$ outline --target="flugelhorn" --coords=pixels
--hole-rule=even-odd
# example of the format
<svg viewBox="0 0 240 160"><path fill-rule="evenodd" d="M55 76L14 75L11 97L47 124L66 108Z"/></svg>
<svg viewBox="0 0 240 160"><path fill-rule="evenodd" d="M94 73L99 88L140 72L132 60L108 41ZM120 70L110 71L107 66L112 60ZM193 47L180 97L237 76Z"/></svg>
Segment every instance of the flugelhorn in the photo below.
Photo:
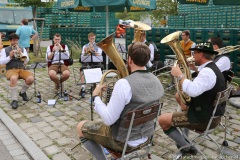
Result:
<svg viewBox="0 0 240 160"><path fill-rule="evenodd" d="M63 48L61 44L57 43L54 45L56 46L58 51L61 52L66 52Z"/></svg>
<svg viewBox="0 0 240 160"><path fill-rule="evenodd" d="M216 55L221 55L232 52L238 50L240 50L240 45L235 45L237 46L228 46L220 48L214 51L220 52ZM195 60L193 56L189 57L188 56L187 60L189 63L193 63Z"/></svg>
<svg viewBox="0 0 240 160"><path fill-rule="evenodd" d="M12 46L12 50L14 51L14 57L17 59L21 59L19 60L24 61L28 58L27 57L23 55L22 50L17 44L16 46Z"/></svg>

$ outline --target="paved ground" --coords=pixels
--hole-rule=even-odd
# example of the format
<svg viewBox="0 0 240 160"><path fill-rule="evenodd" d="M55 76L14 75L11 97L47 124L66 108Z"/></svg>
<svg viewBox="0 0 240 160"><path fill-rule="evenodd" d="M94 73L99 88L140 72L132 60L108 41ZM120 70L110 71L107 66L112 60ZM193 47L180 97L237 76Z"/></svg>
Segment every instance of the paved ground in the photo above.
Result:
<svg viewBox="0 0 240 160"><path fill-rule="evenodd" d="M83 146L78 146L72 150L70 149L80 142L79 141L75 129L78 122L85 119L90 119L90 94L86 93L86 98L79 100L66 101L60 100L54 108L52 106L48 106L46 102L54 97L53 89L54 85L49 79L46 68L41 69L36 69L36 91L40 91L43 101L37 104L37 100L34 96L34 84L28 91L28 96L33 98L25 104L19 96L20 107L16 110L11 109L10 105L10 101L8 93L8 82L5 77L0 79L0 100L1 102L0 107L16 124L41 150L47 157L53 160L90 160L94 158L87 152ZM231 118L229 121L228 128L229 133L227 136L229 147L224 149L225 159L240 159L240 110L232 107L228 105L229 114ZM152 149L152 158L156 160L165 159L171 159L177 150L177 149L173 141L168 138L158 126L154 139L155 146ZM81 66L77 61L73 66L70 67L72 72L70 79L64 84L64 88L68 91L72 90L71 94L79 99L79 94L80 86L76 85L73 72L73 69ZM163 100L164 105L161 113L172 112L176 110L176 102L173 95L174 91L166 91ZM209 156L209 159L218 159L216 148L211 142L205 142L200 145L204 153ZM218 128L213 134L212 136L220 145L223 141L224 132L222 128ZM22 152L21 156L26 156L26 159L31 159L33 154L28 152ZM0 137L2 137L2 129L4 125L0 123ZM183 159L199 159L200 156L196 157L188 157ZM100 117L94 112L94 119L98 119ZM21 136L17 136L17 140L21 143ZM6 149L0 144L1 148L6 152ZM24 151L23 147L27 146L23 144L20 148ZM20 90L22 83L21 81L19 84L19 90ZM77 81L79 78L78 74L76 74ZM88 90L91 86L86 86ZM190 137L194 136L191 132ZM11 155L15 160L16 159L11 153Z"/></svg>

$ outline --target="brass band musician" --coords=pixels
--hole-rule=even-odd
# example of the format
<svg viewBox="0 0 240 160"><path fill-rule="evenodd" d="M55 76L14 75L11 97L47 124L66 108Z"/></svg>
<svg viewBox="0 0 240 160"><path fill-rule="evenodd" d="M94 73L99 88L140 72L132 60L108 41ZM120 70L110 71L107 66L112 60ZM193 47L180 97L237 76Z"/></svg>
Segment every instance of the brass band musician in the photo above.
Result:
<svg viewBox="0 0 240 160"><path fill-rule="evenodd" d="M82 55L85 56L101 56L102 54L102 49L96 45L95 38L96 40L96 35L92 32L91 31L88 35L88 37L89 43L84 45L82 49ZM87 68L88 64L91 68L100 68L101 64L100 62L94 62L86 63L82 62L82 66L80 70L80 75L83 75L83 71L82 73L83 68ZM80 94L82 98L84 98L84 94L81 93L84 89L85 91L85 85L83 84L84 82L84 78L83 76L79 76L81 77L81 82L83 85L82 84L81 89Z"/></svg>
<svg viewBox="0 0 240 160"><path fill-rule="evenodd" d="M115 85L113 90L112 95L108 104L103 103L99 95L101 91L105 86L103 85L98 85L93 92L93 97L95 105L95 111L99 114L103 121L81 121L77 126L77 132L83 145L84 145L86 149L90 151L95 158L101 160L105 159L105 156L100 146L101 145L104 147L109 148L115 151L122 151L123 149L127 134L126 128L121 127L124 122L125 117L127 112L132 110L145 108L154 104L158 104L164 92L161 82L151 73L146 70L146 65L150 58L150 50L147 45L143 44L139 42L135 42L129 46L128 53L128 57L127 62L130 75L123 78L117 81ZM148 142L148 137L152 136L153 130L153 123L147 123L147 124L139 126L134 127L130 136L130 140L127 147L127 152L134 149L138 149L142 144L142 146Z"/></svg>
<svg viewBox="0 0 240 160"><path fill-rule="evenodd" d="M27 89L31 86L34 80L34 78L31 72L25 69L24 63L28 63L29 59L27 52L24 48L18 46L18 43L19 37L17 34L13 33L9 35L9 40L11 45L3 49L2 50L0 54L1 55L0 60L0 64L6 64L6 77L10 82L9 92L12 100L11 105L13 109L17 109L18 107L18 93L17 80L20 79L24 79L25 81L19 94L23 99L24 101L28 101L29 99L26 93Z"/></svg>
<svg viewBox="0 0 240 160"><path fill-rule="evenodd" d="M50 78L55 84L55 92L58 92L61 84L62 83L68 79L70 75L70 72L68 67L63 60L54 60L54 56L55 54L57 55L63 53L67 55L69 58L69 55L68 46L64 44L61 44L61 35L57 33L56 33L53 38L54 45L48 46L46 53L46 59L50 64L50 65L48 69L48 73ZM57 74L60 73L61 71L61 79L58 78Z"/></svg>
<svg viewBox="0 0 240 160"><path fill-rule="evenodd" d="M180 42L181 47L186 57L190 57L192 56L191 54L191 50L188 49L193 48L194 48L196 44L192 41L190 39L190 32L188 30L184 30L186 31L183 31L181 35L182 39Z"/></svg>
<svg viewBox="0 0 240 160"><path fill-rule="evenodd" d="M187 93L191 97L191 101L189 105L189 108L183 105L181 106L183 111L181 112L167 113L160 115L158 120L160 125L164 132L166 134L177 143L178 148L188 145L188 142L184 138L176 127L200 130L205 130L209 121L214 108L212 105L217 92L223 91L226 87L224 84L224 79L223 75L219 69L213 61L213 56L219 53L214 51L211 42L207 42L203 43L200 43L195 46L195 48L189 49L194 51L195 62L199 67L199 72L197 76L194 80L186 79L178 66L174 67L173 65L171 74L179 79L183 92ZM193 146L180 150L183 154L188 153L196 155L197 151ZM225 110L225 104L220 104L217 108L216 114L214 115L220 116L224 114ZM220 122L220 118L217 118L212 121L210 128L216 127Z"/></svg>

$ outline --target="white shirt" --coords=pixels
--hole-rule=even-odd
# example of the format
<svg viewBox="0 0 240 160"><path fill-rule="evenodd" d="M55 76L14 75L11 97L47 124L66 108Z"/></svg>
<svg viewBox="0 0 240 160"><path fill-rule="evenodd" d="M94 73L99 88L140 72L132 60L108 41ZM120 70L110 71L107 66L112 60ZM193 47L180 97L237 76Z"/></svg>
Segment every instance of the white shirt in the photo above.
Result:
<svg viewBox="0 0 240 160"><path fill-rule="evenodd" d="M151 52L150 53L150 59L148 63L147 64L148 67L152 67L153 64L150 62L154 60L154 47L150 42L149 46L148 46ZM143 43L145 44L146 43L146 39Z"/></svg>
<svg viewBox="0 0 240 160"><path fill-rule="evenodd" d="M96 97L94 101L95 105L94 109L100 116L101 117L105 124L109 126L113 124L119 119L122 112L124 108L130 101L132 97L132 93L130 85L126 79L119 79L115 84L109 103L107 105L101 101L100 97ZM128 145L133 146L137 146L147 141L147 138L148 137L128 142Z"/></svg>
<svg viewBox="0 0 240 160"><path fill-rule="evenodd" d="M200 95L206 91L210 90L211 89L215 86L217 77L213 70L207 67L204 67L209 63L213 61L208 61L210 62L207 62L198 67L198 71L199 71L198 75L193 81L186 79L183 82L182 86L183 92L187 93L190 97L196 97Z"/></svg>
<svg viewBox="0 0 240 160"><path fill-rule="evenodd" d="M46 54L46 58L47 62L50 61L52 61L48 59L48 57L51 53L51 50L49 45L47 48ZM69 58L69 51L67 45L65 45L65 49L63 50L67 51L63 53L66 54ZM53 60L52 63L52 64L59 63L59 61L57 60ZM60 53L57 51L56 50L54 54L58 55ZM62 60L60 60L60 63L64 64L64 61ZM54 57L52 58L54 59Z"/></svg>
<svg viewBox="0 0 240 160"><path fill-rule="evenodd" d="M10 56L6 56L5 48L4 47L1 51L0 56L0 65L3 65L9 63L11 59ZM27 52L25 48L23 48L23 56L26 56L27 57L25 61L23 62L28 62L29 60L29 58Z"/></svg>
<svg viewBox="0 0 240 160"><path fill-rule="evenodd" d="M102 54L102 50L99 46L96 52L100 54L101 56ZM84 51L88 44L87 44L83 46L82 51L82 55L84 55L85 51ZM93 46L95 43L94 41Z"/></svg>
<svg viewBox="0 0 240 160"><path fill-rule="evenodd" d="M231 63L228 57L224 56L220 58L215 64L217 65L221 72L229 70L231 66Z"/></svg>

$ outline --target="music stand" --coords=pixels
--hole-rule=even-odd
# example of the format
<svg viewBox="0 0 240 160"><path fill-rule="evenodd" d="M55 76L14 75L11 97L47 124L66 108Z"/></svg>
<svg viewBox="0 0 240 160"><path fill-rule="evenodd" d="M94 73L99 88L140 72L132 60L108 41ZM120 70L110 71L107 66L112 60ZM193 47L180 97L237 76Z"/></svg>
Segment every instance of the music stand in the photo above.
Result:
<svg viewBox="0 0 240 160"><path fill-rule="evenodd" d="M36 89L36 85L35 70L37 68L46 68L47 64L48 63L43 63L38 62L31 64L29 68L28 66L28 69L33 69L34 73L34 91L32 95L29 99L29 101L34 97L38 96L37 95ZM28 101L24 103L23 104L23 105L27 103Z"/></svg>
<svg viewBox="0 0 240 160"><path fill-rule="evenodd" d="M103 62L103 57L102 55L98 56L93 56L92 54L90 55L85 55L87 56L81 55L81 62L87 64L86 66L82 66L81 68L82 68L80 72L80 75L81 73L83 69L99 68L100 66L101 70L103 66L101 65L95 65L93 64L89 65L89 63L99 62L99 63ZM75 76L75 72L74 74L75 82L77 85L83 85L87 83L79 83L79 82L80 81L81 81L81 76L80 76L80 80L79 80L78 83Z"/></svg>
<svg viewBox="0 0 240 160"><path fill-rule="evenodd" d="M56 104L60 98L63 98L62 82L62 73L61 68L62 64L61 61L68 60L70 58L65 52L67 51L63 51L59 50L58 52L55 52L53 59L52 58L51 62L58 61L58 67L60 70L59 69L60 75L60 92L56 93L56 96L55 94L54 99L57 95L58 96L57 100L56 100L54 105L53 106L54 108ZM67 93L67 97L68 95L77 100L79 100L79 99Z"/></svg>
<svg viewBox="0 0 240 160"><path fill-rule="evenodd" d="M93 69L85 69L83 70L85 78L86 84L91 84L90 95L91 93L91 120L93 120L93 110L92 101L93 103L92 98L93 86L97 85L95 84L101 81L102 73L101 68L95 68Z"/></svg>

